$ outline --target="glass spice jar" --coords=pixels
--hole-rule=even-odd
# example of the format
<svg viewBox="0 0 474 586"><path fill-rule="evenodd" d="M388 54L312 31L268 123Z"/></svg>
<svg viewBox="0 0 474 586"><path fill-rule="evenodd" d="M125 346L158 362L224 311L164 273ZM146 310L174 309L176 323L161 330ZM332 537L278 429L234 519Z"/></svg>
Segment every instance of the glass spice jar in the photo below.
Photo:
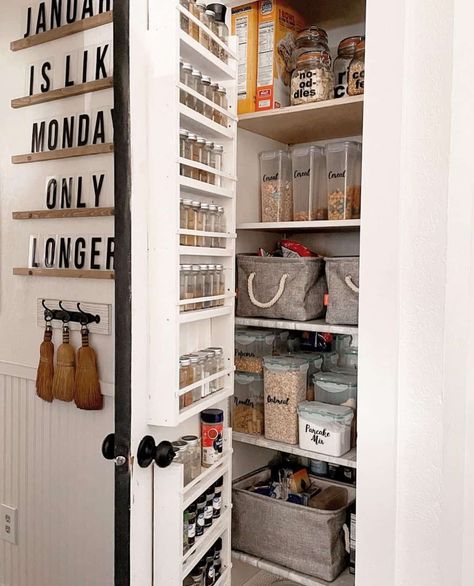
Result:
<svg viewBox="0 0 474 586"><path fill-rule="evenodd" d="M212 162L211 166L217 171L222 172L224 147L218 144L214 144L212 155ZM215 175L215 186L222 186L222 175Z"/></svg>
<svg viewBox="0 0 474 586"><path fill-rule="evenodd" d="M192 201L192 211L193 209L192 219L191 223L193 227L189 229L196 231L202 231L202 224L201 203L198 201ZM198 246L198 236L194 235L192 238L192 246Z"/></svg>
<svg viewBox="0 0 474 586"><path fill-rule="evenodd" d="M213 92L211 88L211 78L208 76L203 76L201 81L202 85L202 90L203 96L212 102L213 98ZM212 118L213 108L210 104L203 103L203 114L208 118Z"/></svg>
<svg viewBox="0 0 474 586"><path fill-rule="evenodd" d="M206 203L200 203L200 209L201 219L199 223L201 227L200 229L204 232L209 232L209 223L210 217L209 219L210 210L209 212L210 205ZM210 243L209 237L205 236L198 236L197 246L205 247L209 247Z"/></svg>
<svg viewBox="0 0 474 586"><path fill-rule="evenodd" d="M212 82L211 85L212 97L212 101L216 104L218 105L220 100L219 91L218 93L219 88L219 84L214 82Z"/></svg>
<svg viewBox="0 0 474 586"><path fill-rule="evenodd" d="M336 98L340 98L347 95L348 77L348 72L351 60L353 59L357 44L365 37L358 36L354 36L343 39L339 44L337 57L334 62L333 68L335 85L334 96Z"/></svg>
<svg viewBox="0 0 474 586"><path fill-rule="evenodd" d="M217 35L225 45L228 45L229 35L229 30L226 24L226 16L227 8L224 4L220 3L214 3L209 5L208 4L208 9L213 10L215 14L215 20L217 27ZM228 62L227 52L224 47L219 46L219 57L224 63Z"/></svg>
<svg viewBox="0 0 474 586"><path fill-rule="evenodd" d="M181 13L180 16L180 24L181 28L185 33L189 34L189 26L190 22L188 17L185 14ZM190 6L189 8L190 3L189 0L180 0L180 5L184 7L185 9L189 11Z"/></svg>
<svg viewBox="0 0 474 586"><path fill-rule="evenodd" d="M204 284L203 281L203 276L201 272L200 265L192 265L192 272L194 276L194 298L198 299L203 297ZM197 310L203 309L203 302L199 301L194 303L194 309Z"/></svg>
<svg viewBox="0 0 474 586"><path fill-rule="evenodd" d="M183 129L180 129L179 138L180 142L179 143L179 154L180 158L187 158L186 155L186 142L189 134L187 130ZM180 175L182 176L186 176L186 166L182 164L180 164Z"/></svg>
<svg viewBox="0 0 474 586"><path fill-rule="evenodd" d="M179 365L179 381L180 389L183 389L190 385L194 382L192 379L191 361L186 357L181 357ZM180 408L186 406L186 396L189 393L186 393L180 397Z"/></svg>
<svg viewBox="0 0 474 586"><path fill-rule="evenodd" d="M296 105L327 100L332 98L334 93L334 77L330 67L331 61L329 53L325 51L309 51L300 55L297 62L296 68L292 74L291 87L291 105Z"/></svg>
<svg viewBox="0 0 474 586"><path fill-rule="evenodd" d="M199 476L201 472L201 454L200 441L198 437L193 435L182 436L181 440L188 444L188 450L190 455L191 469L191 476L193 480Z"/></svg>
<svg viewBox="0 0 474 586"><path fill-rule="evenodd" d="M197 144L199 151L199 160L198 162L202 164L206 164L206 160L207 154L206 149L206 139L201 136L197 136ZM208 172L203 170L199 169L199 181L206 183L208 183Z"/></svg>
<svg viewBox="0 0 474 586"><path fill-rule="evenodd" d="M208 227L210 232L216 233L218 226L218 207L214 204L210 204L209 209L209 223ZM219 238L215 237L210 237L210 247L215 248L219 247Z"/></svg>
<svg viewBox="0 0 474 586"><path fill-rule="evenodd" d="M186 230L187 228L187 222L186 211L184 205L184 201L181 197L180 200L180 230ZM180 245L186 245L186 237L184 234L180 234Z"/></svg>
<svg viewBox="0 0 474 586"><path fill-rule="evenodd" d="M207 140L205 147L205 164L209 166L214 168L215 160L214 162L213 155L214 145L213 141ZM216 174L209 172L208 175L208 182L211 184L216 184Z"/></svg>
<svg viewBox="0 0 474 586"><path fill-rule="evenodd" d="M356 47L354 57L349 66L347 94L351 96L359 95L364 93L365 63L365 40L361 40Z"/></svg>
<svg viewBox="0 0 474 586"><path fill-rule="evenodd" d="M180 301L183 301L192 298L193 294L192 283L189 282L192 278L191 265L180 265ZM193 304L186 304L184 305L180 305L180 312L190 311L194 308Z"/></svg>
<svg viewBox="0 0 474 586"><path fill-rule="evenodd" d="M192 38L198 42L199 42L199 30L200 30L198 25L192 21L190 21L189 28L189 33ZM198 19L200 18L200 12L201 8L197 6L196 0L189 0L189 9L190 13Z"/></svg>
<svg viewBox="0 0 474 586"><path fill-rule="evenodd" d="M207 8L205 0L196 0L196 4L198 8L199 12L199 18L202 24L210 30L210 23L209 18L206 13ZM199 41L201 45L205 48L209 50L210 46L210 39L204 27L199 27Z"/></svg>
<svg viewBox="0 0 474 586"><path fill-rule="evenodd" d="M190 230L190 226L193 225L194 220L193 216L192 199L183 199L183 205L182 210L183 216L182 221L183 219L183 229ZM192 246L194 242L194 237L189 235L185 235L183 245L188 246Z"/></svg>
<svg viewBox="0 0 474 586"><path fill-rule="evenodd" d="M202 77L201 72L197 69L193 69L192 75L192 79L191 83L192 83L191 89L192 89L199 94L203 94ZM194 108L198 112L202 114L203 112L203 102L195 97L191 96L191 102L194 106L193 110Z"/></svg>
<svg viewBox="0 0 474 586"><path fill-rule="evenodd" d="M209 265L201 265L201 269L204 275L204 297L212 297L213 279L213 274L209 269ZM211 307L211 301L204 301L204 308L208 308Z"/></svg>
<svg viewBox="0 0 474 586"><path fill-rule="evenodd" d="M228 102L227 91L222 85L218 85L218 105L223 109L227 111L228 109ZM223 126L227 126L227 116L216 110L214 112L213 120Z"/></svg>
<svg viewBox="0 0 474 586"><path fill-rule="evenodd" d="M187 62L184 62L180 70L180 82L188 87L192 87L192 74L193 68L191 64ZM188 106L188 98L189 94L181 89L180 92L180 103Z"/></svg>
<svg viewBox="0 0 474 586"><path fill-rule="evenodd" d="M203 364L199 356L195 355L190 355L190 360L191 364L190 366L192 370L193 374L193 382L195 383L203 379ZM200 398L202 390L200 386L191 391L192 398L190 402L194 402Z"/></svg>
<svg viewBox="0 0 474 586"><path fill-rule="evenodd" d="M187 141L188 140L190 152L190 160L197 162L201 162L202 151L202 147L198 143L198 138L195 134L189 133ZM190 167L190 176L192 179L199 180L200 176L200 172L198 168Z"/></svg>
<svg viewBox="0 0 474 586"><path fill-rule="evenodd" d="M208 8L206 11L206 15L208 19L211 32L218 36L218 27L216 21L216 16L214 11ZM218 43L209 35L209 49L214 56L219 57L219 51L220 47Z"/></svg>
<svg viewBox="0 0 474 586"><path fill-rule="evenodd" d="M226 232L226 223L225 212L223 206L219 206L218 208L219 222L219 232L224 233ZM225 248L226 239L221 237L219 245L220 248Z"/></svg>

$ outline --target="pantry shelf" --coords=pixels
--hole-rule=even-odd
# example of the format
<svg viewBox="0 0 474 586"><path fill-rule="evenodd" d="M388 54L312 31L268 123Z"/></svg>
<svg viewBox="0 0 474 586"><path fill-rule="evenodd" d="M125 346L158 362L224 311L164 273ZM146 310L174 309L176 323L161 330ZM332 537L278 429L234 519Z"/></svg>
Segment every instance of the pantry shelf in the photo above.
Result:
<svg viewBox="0 0 474 586"><path fill-rule="evenodd" d="M204 183L200 181L186 177L180 175L180 186L184 192L194 195L209 197L233 198L234 194L233 190L210 184Z"/></svg>
<svg viewBox="0 0 474 586"><path fill-rule="evenodd" d="M307 221L279 222L265 222L243 223L237 226L237 230L251 230L260 231L283 232L302 232L306 231L310 232L323 231L355 231L360 229L361 223L360 219L342 220L329 221L331 220Z"/></svg>
<svg viewBox="0 0 474 586"><path fill-rule="evenodd" d="M204 555L212 546L218 538L222 536L224 532L229 528L231 511L228 506L227 509L217 521L213 524L211 528L207 530L201 538L197 539L195 545L184 555L183 562L183 569L182 578L185 579L186 577Z"/></svg>
<svg viewBox="0 0 474 586"><path fill-rule="evenodd" d="M229 386L222 390L214 393L205 398L198 401L180 411L178 418L178 424L179 424L198 414L202 411L211 407L224 400L233 394L233 387Z"/></svg>
<svg viewBox="0 0 474 586"><path fill-rule="evenodd" d="M235 77L235 73L230 66L224 63L205 48L198 42L186 33L182 31L180 33L180 55L185 62L190 62L205 75L209 75L214 81L224 81L231 80Z"/></svg>
<svg viewBox="0 0 474 586"><path fill-rule="evenodd" d="M292 445L280 442L269 440L262 436L254 435L233 431L233 440L239 442L258 446L264 448L313 459L344 466L352 468L356 468L356 449L353 449L346 454L340 457L334 457L303 449L296 445Z"/></svg>
<svg viewBox="0 0 474 586"><path fill-rule="evenodd" d="M338 334L357 335L358 331L358 326L340 325L332 325L328 324L322 319L303 322L283 320L256 318L251 318L237 317L235 321L236 325L264 328L269 328L286 330L307 331L327 333Z"/></svg>
<svg viewBox="0 0 474 586"><path fill-rule="evenodd" d="M363 96L355 96L301 105L242 115L239 118L239 128L258 134L285 144L294 144L360 135L363 127Z"/></svg>
<svg viewBox="0 0 474 586"><path fill-rule="evenodd" d="M329 582L304 574L291 570L285 567L239 551L233 549L232 557L242 562L270 573L276 576L282 577L294 582L302 586L354 586L355 580L355 576L351 574L347 568L336 580Z"/></svg>

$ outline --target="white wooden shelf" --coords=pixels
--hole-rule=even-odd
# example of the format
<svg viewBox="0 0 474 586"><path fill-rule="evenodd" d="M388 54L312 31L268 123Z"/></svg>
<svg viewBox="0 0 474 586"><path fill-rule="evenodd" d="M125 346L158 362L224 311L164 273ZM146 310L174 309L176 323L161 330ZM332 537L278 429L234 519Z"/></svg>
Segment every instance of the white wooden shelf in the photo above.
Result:
<svg viewBox="0 0 474 586"><path fill-rule="evenodd" d="M223 81L232 80L235 76L235 72L230 65L223 62L184 31L180 31L180 54L184 61L190 63L205 75L209 75L213 81ZM183 13L186 13L184 8Z"/></svg>
<svg viewBox="0 0 474 586"><path fill-rule="evenodd" d="M179 182L182 191L194 195L213 198L215 197L232 199L234 196L234 190L202 182L188 177L180 176Z"/></svg>
<svg viewBox="0 0 474 586"><path fill-rule="evenodd" d="M353 231L360 229L361 223L360 219L342 220L332 221L328 220L318 221L304 221L282 222L252 222L239 224L236 229L240 230L270 231L281 232L306 231L316 232L314 231L344 231L348 230Z"/></svg>
<svg viewBox="0 0 474 586"><path fill-rule="evenodd" d="M235 138L233 129L219 124L213 121L201 114L193 110L182 104L181 103L179 108L181 117L180 126L195 134L205 136L206 138L216 140L216 141Z"/></svg>
<svg viewBox="0 0 474 586"><path fill-rule="evenodd" d="M321 454L300 448L299 445L292 445L281 442L272 441L267 439L263 436L254 435L233 431L233 440L239 442L286 453L335 464L352 468L356 468L356 449L353 449L341 457L335 457Z"/></svg>
<svg viewBox="0 0 474 586"><path fill-rule="evenodd" d="M232 553L233 558L260 569L268 572L276 576L282 577L292 581L301 586L354 586L355 580L355 576L350 573L348 568L337 578L333 582L329 582L304 574L291 570L285 567L239 551L233 550Z"/></svg>
<svg viewBox="0 0 474 586"><path fill-rule="evenodd" d="M197 256L220 257L232 257L234 254L233 250L229 250L225 248L198 247L191 246L180 246L179 251L180 255L185 256ZM202 237L206 233L202 232L198 235Z"/></svg>
<svg viewBox="0 0 474 586"><path fill-rule="evenodd" d="M239 128L241 128L286 144L296 144L314 141L355 136L362 134L363 122L363 96L355 96L301 105L242 115L239 119Z"/></svg>
<svg viewBox="0 0 474 586"><path fill-rule="evenodd" d="M229 470L229 465L232 454L232 449L228 448L223 454L221 460L209 468L202 468L203 472L193 482L186 486L183 492L183 504L182 509L184 510L191 504L197 500L212 485Z"/></svg>
<svg viewBox="0 0 474 586"><path fill-rule="evenodd" d="M264 328L270 328L288 330L322 332L336 334L340 334L357 335L358 331L358 326L340 325L331 325L326 323L324 319L314 320L303 322L284 320L257 318L253 318L237 317L235 321L236 325Z"/></svg>
<svg viewBox="0 0 474 586"><path fill-rule="evenodd" d="M228 530L231 522L231 507L226 505L227 508L222 513L220 518L214 521L211 527L207 529L202 537L197 537L195 543L186 553L183 557L183 572L182 576L183 580L192 570L200 560L213 545L218 538L222 536L225 531Z"/></svg>
<svg viewBox="0 0 474 586"><path fill-rule="evenodd" d="M233 312L233 306L221 306L223 307L205 309L186 312L181 313L179 320L181 324L195 322L208 319L211 319L223 316L228 315Z"/></svg>
<svg viewBox="0 0 474 586"><path fill-rule="evenodd" d="M228 370L223 370L217 373L205 378L179 390L177 393L177 396L181 396L188 393L195 389L205 385L209 383L222 377L222 378L234 372L234 369L226 369Z"/></svg>
<svg viewBox="0 0 474 586"><path fill-rule="evenodd" d="M178 425L194 416L199 414L203 410L210 408L219 403L233 394L233 386L227 386L227 387L204 398L181 410L178 417Z"/></svg>

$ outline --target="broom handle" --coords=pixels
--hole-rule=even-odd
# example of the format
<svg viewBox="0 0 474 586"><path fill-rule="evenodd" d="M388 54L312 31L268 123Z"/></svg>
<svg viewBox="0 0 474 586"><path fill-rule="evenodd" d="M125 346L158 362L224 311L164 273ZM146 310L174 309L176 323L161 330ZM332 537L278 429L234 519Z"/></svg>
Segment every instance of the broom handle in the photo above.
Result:
<svg viewBox="0 0 474 586"><path fill-rule="evenodd" d="M66 325L64 325L63 328L63 343L65 344L69 344L70 338L69 331L69 327Z"/></svg>
<svg viewBox="0 0 474 586"><path fill-rule="evenodd" d="M83 327L81 331L82 337L82 347L88 347L89 345L89 331L87 327Z"/></svg>
<svg viewBox="0 0 474 586"><path fill-rule="evenodd" d="M53 331L51 326L48 324L45 329L44 337L44 341L49 342L53 341L52 340Z"/></svg>

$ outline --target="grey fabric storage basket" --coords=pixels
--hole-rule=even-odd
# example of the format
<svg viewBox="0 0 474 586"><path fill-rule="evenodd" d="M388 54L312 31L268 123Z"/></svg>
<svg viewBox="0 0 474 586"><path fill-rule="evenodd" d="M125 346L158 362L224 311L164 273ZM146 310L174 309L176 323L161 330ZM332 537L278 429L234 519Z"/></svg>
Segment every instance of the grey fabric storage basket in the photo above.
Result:
<svg viewBox="0 0 474 586"><path fill-rule="evenodd" d="M255 317L285 319L299 321L305 321L318 318L324 314L324 296L327 290L324 272L324 262L322 258L293 258L261 257L249 255L237 255L238 277L238 291L237 316L244 317Z"/></svg>
<svg viewBox="0 0 474 586"><path fill-rule="evenodd" d="M353 325L358 325L359 299L359 257L341 257L337 258L326 258L326 275L328 287L329 299L326 316L326 322L330 324Z"/></svg>
<svg viewBox="0 0 474 586"><path fill-rule="evenodd" d="M320 579L332 581L347 567L348 555L345 549L344 528L347 515L347 509L355 499L355 489L349 486L344 486L348 491L348 506L336 511L324 511L289 503L253 493L246 490L258 482L270 479L270 470L265 467L235 481L233 485L232 548L241 551ZM335 484L312 477L313 481L319 486L326 488Z"/></svg>

